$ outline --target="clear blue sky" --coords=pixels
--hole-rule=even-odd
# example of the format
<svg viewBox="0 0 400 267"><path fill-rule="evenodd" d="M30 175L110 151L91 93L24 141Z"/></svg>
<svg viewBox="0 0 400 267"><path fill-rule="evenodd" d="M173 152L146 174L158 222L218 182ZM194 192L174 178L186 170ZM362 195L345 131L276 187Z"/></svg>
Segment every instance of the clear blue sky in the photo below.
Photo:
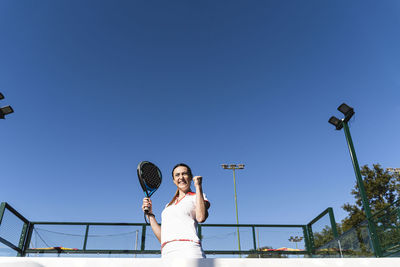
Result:
<svg viewBox="0 0 400 267"><path fill-rule="evenodd" d="M163 183L153 197L157 217L175 191L170 174L175 163L184 162L192 166L194 174L204 176L204 190L212 204L208 223L235 223L232 172L221 168L220 163L245 163L245 169L236 173L240 223L307 223L327 207L333 206L338 222L346 216L340 207L346 202L354 202L350 192L356 182L343 132L336 131L327 121L331 115L341 116L336 107L345 101L357 111L350 125L360 165L378 163L385 167L400 167L399 139L400 91L400 3L396 1L123 1L23 1L2 0L0 6L0 90L6 97L0 105L11 105L16 112L0 122L1 153L0 170L0 200L8 202L30 220L43 221L77 221L142 222L141 201L143 197L136 175L136 165L144 159L158 164L164 175Z"/></svg>

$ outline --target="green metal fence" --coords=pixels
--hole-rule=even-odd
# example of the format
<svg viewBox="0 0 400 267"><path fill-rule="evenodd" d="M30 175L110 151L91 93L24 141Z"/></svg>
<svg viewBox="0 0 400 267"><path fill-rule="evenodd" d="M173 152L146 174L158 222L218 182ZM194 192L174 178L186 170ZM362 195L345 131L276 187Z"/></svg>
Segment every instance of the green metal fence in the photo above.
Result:
<svg viewBox="0 0 400 267"><path fill-rule="evenodd" d="M320 256L328 255L332 256L332 254L338 256L337 252L339 252L341 257L374 257L376 254L372 246L371 233L369 229L367 219L358 225L337 237L315 249L320 252ZM378 243L380 250L380 257L400 257L400 201L397 201L388 207L374 214L371 218L371 220L375 227Z"/></svg>
<svg viewBox="0 0 400 267"><path fill-rule="evenodd" d="M202 239L204 249L207 254L222 255L220 254L231 255L243 255L247 257L286 257L289 255L311 255L311 251L307 249L309 247L305 238L300 244L296 244L297 248L293 248L295 245L289 241L290 236L302 236L306 234L306 225L262 224L204 224L199 226L199 232ZM238 250L237 239L237 226L239 229L241 244L241 251Z"/></svg>
<svg viewBox="0 0 400 267"><path fill-rule="evenodd" d="M372 220L376 226L376 230L379 244L381 248L382 256L400 256L400 201L397 201L388 207L376 213L372 216Z"/></svg>
<svg viewBox="0 0 400 267"><path fill-rule="evenodd" d="M2 251L2 254L12 256L23 256L26 248L25 245L27 236L27 232L30 227L30 222L9 205L4 202L0 204L0 245L0 251Z"/></svg>
<svg viewBox="0 0 400 267"><path fill-rule="evenodd" d="M353 256L373 256L367 224L363 224L339 236L336 225L332 208L328 208L307 224L299 224L295 225L281 224L199 224L198 232L201 239L205 253L212 257L238 256L247 257L330 257ZM113 257L152 257L160 254L160 244L153 234L149 225L142 223L105 223L83 222L30 222L9 205L1 202L0 211L0 256L69 256L82 255L98 256L113 255ZM400 212L398 206L394 206L374 215L374 220L377 225L378 233L386 255L395 255L399 252ZM241 240L241 251L238 250L237 229L239 229ZM299 237L294 243L293 236Z"/></svg>
<svg viewBox="0 0 400 267"><path fill-rule="evenodd" d="M319 258L320 257L374 257L374 254L367 221L365 221L343 233L336 238L324 244L317 248Z"/></svg>
<svg viewBox="0 0 400 267"><path fill-rule="evenodd" d="M327 251L321 247L328 242L337 238L338 238L338 233L333 211L333 208L328 208L325 210L315 218L307 224L307 228L310 247L311 253L314 255L335 255L339 254L331 251L333 250Z"/></svg>
<svg viewBox="0 0 400 267"><path fill-rule="evenodd" d="M153 234L149 225L138 223L94 223L46 222L31 222L31 229L28 236L25 254L32 256L42 254L99 254L130 254L137 255L160 254L160 245ZM198 230L202 240L205 253L211 255L271 255L281 256L286 255L308 255L309 251L302 249L306 247L303 243L298 250L278 250L279 248L288 247L292 244L288 241L289 235L302 235L306 229L306 225L271 225L201 224ZM242 245L242 251L237 251L236 227L239 227Z"/></svg>

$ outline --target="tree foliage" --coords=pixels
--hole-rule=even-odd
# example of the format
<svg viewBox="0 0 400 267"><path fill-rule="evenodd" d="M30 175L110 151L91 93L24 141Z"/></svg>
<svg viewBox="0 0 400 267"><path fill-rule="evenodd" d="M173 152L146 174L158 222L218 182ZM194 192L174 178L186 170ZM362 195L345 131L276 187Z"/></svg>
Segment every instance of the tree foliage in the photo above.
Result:
<svg viewBox="0 0 400 267"><path fill-rule="evenodd" d="M373 168L369 168L367 164L361 167L361 174L363 177L365 190L372 214L388 207L398 200L400 195L400 182L399 175L391 173L384 169L378 164L373 164ZM342 222L342 230L346 231L358 225L367 218L366 217L363 207L358 184L356 184L351 193L356 198L355 204L346 203L341 207L349 214Z"/></svg>
<svg viewBox="0 0 400 267"><path fill-rule="evenodd" d="M400 179L399 174L393 173L383 169L379 164L373 164L372 169L365 165L361 167L361 174L363 178L365 190L372 214L382 211L400 200ZM366 237L365 225L360 224L366 220L366 216L363 207L359 187L357 182L351 192L355 199L355 204L346 203L341 207L348 212L348 216L342 220L342 224L337 224L338 233L341 234L351 229L353 234L348 234L345 239L342 239L342 246L347 248L349 253L361 253L361 255L366 255L370 252L369 243ZM400 222L396 219L397 213L392 216L390 209L380 214L384 215L380 219L380 225L378 235L380 238L382 245L389 246L392 244L396 244L400 241L399 230ZM333 239L333 235L330 226L326 226L320 232L314 233L314 244L317 249Z"/></svg>
<svg viewBox="0 0 400 267"><path fill-rule="evenodd" d="M333 239L334 238L332 229L330 226L326 225L320 232L315 232L314 235L314 245L317 249L318 248L322 246Z"/></svg>

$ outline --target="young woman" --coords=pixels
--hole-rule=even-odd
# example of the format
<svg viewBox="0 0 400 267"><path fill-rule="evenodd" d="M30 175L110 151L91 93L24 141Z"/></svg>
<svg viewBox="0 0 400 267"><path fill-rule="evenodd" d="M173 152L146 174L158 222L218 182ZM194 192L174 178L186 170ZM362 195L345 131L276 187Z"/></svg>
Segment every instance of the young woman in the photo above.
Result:
<svg viewBox="0 0 400 267"><path fill-rule="evenodd" d="M190 167L186 164L180 163L175 166L172 171L173 182L177 186L177 190L173 198L166 206L162 213L161 217L162 223L160 227L152 211L152 201L148 198L144 198L142 208L148 207L149 210L148 219L155 235L161 244L161 250L162 258L206 258L197 233L197 224L205 221L208 216L208 210L210 204L203 193L202 184L202 176L197 176L193 177ZM192 192L190 187L193 180L196 193Z"/></svg>

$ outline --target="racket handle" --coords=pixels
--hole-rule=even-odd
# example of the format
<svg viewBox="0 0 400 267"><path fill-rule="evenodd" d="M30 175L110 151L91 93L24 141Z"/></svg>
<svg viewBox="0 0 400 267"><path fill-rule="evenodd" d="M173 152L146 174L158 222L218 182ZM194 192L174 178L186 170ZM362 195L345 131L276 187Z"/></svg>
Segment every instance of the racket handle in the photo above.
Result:
<svg viewBox="0 0 400 267"><path fill-rule="evenodd" d="M146 215L149 214L149 207L144 207L144 212ZM150 199L150 198L146 192L146 197L149 201Z"/></svg>

